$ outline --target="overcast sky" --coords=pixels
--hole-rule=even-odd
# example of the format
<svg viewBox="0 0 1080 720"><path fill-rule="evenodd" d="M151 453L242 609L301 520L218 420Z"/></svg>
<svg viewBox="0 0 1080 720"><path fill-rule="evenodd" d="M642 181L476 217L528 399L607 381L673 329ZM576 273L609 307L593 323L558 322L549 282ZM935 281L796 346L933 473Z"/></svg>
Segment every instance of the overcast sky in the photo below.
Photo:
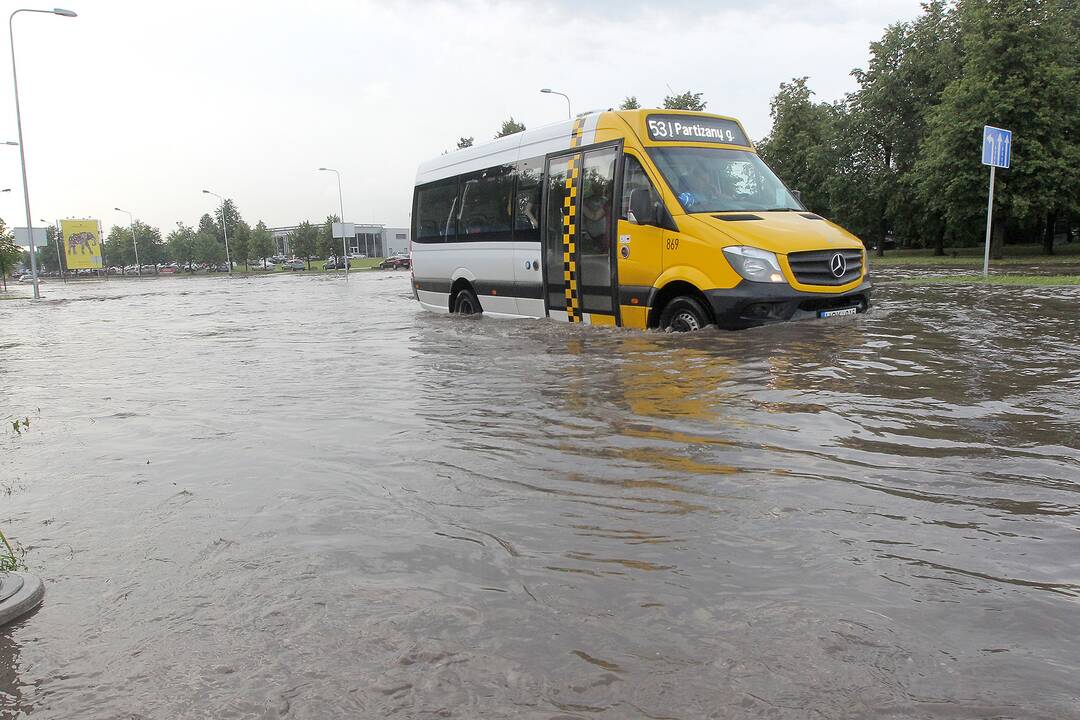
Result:
<svg viewBox="0 0 1080 720"><path fill-rule="evenodd" d="M127 218L112 209L119 205L168 234L178 219L194 225L215 201L200 191L205 187L234 199L246 220L276 226L321 219L339 207L334 175L314 171L322 164L341 169L347 221L407 225L416 164L453 146L461 135L489 139L508 115L533 128L565 118L565 100L537 92L547 86L571 95L574 112L612 107L632 93L647 107L658 105L669 91L703 91L710 111L740 117L755 140L769 132L769 102L781 81L806 74L819 99L836 99L855 87L848 71L866 64L868 46L889 23L917 16L919 0L823 0L618 2L428 3L295 1L162 3L145 0L57 0L79 13L78 19L23 13L15 18L15 35L33 218L98 217L106 228ZM0 215L10 226L25 224L17 148L0 146L2 172ZM0 85L0 141L17 138L13 96L9 79Z"/></svg>

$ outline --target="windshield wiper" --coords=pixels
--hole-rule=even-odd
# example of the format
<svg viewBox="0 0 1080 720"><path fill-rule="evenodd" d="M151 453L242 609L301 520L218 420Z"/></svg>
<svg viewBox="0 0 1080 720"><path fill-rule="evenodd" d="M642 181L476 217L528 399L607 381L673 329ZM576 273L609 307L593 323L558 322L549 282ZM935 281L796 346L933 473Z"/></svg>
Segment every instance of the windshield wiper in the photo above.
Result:
<svg viewBox="0 0 1080 720"><path fill-rule="evenodd" d="M768 208L770 209L757 210L757 212L798 212L799 210L794 208L786 207L781 207L779 208Z"/></svg>

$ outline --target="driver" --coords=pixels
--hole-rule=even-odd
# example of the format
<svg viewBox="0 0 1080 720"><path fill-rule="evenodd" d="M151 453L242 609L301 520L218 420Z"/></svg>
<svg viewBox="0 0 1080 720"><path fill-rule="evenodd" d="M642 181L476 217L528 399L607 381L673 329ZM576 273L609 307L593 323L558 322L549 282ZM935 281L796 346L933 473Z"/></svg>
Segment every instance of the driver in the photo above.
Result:
<svg viewBox="0 0 1080 720"><path fill-rule="evenodd" d="M702 165L696 165L691 171L685 182L687 191L679 194L679 199L687 210L694 212L714 211L724 206L729 197L723 193L714 176L708 172Z"/></svg>

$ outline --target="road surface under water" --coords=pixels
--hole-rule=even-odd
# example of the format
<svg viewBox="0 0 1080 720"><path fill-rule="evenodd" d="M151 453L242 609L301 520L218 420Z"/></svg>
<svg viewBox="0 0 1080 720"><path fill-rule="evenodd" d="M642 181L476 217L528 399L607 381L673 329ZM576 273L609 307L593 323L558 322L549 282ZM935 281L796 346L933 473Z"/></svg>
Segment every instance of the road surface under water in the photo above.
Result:
<svg viewBox="0 0 1080 720"><path fill-rule="evenodd" d="M164 279L43 285L43 302L0 302L0 504L0 527L22 544L27 565L47 579L46 603L33 617L0 632L0 715L39 718L923 718L1080 718L1080 288L983 288L880 283L872 315L725 333L710 331L688 336L576 327L550 322L455 318L422 313L410 296L407 274L371 272L351 276ZM32 424L17 435L9 425L16 415Z"/></svg>

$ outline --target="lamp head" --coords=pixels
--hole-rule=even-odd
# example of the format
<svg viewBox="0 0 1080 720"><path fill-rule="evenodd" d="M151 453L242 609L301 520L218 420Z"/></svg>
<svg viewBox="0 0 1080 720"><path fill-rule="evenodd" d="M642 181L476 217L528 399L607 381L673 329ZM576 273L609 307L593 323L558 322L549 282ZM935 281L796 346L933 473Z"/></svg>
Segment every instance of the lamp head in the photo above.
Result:
<svg viewBox="0 0 1080 720"><path fill-rule="evenodd" d="M52 11L54 15L55 14L65 17L77 17L77 15L74 11L60 8L56 8Z"/></svg>
<svg viewBox="0 0 1080 720"><path fill-rule="evenodd" d="M549 94L553 91L549 88L544 88L539 91L542 93L547 93Z"/></svg>

